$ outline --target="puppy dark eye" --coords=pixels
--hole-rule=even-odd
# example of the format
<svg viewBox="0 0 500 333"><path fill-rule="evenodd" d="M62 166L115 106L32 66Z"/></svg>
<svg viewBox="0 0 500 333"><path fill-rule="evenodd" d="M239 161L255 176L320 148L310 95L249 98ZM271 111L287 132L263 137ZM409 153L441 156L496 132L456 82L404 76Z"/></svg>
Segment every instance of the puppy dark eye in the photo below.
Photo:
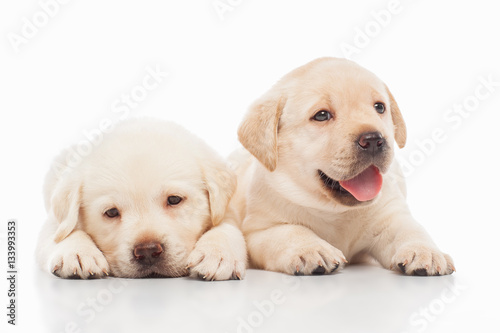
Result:
<svg viewBox="0 0 500 333"><path fill-rule="evenodd" d="M385 112L385 105L382 103L376 103L375 102L374 107L377 113L382 114Z"/></svg>
<svg viewBox="0 0 500 333"><path fill-rule="evenodd" d="M312 119L316 121L322 122L325 121L329 120L333 117L332 116L330 112L325 110L320 110L322 111L319 111L314 115Z"/></svg>
<svg viewBox="0 0 500 333"><path fill-rule="evenodd" d="M183 199L182 197L178 196L169 196L167 199L168 206L169 205L176 205L180 203Z"/></svg>
<svg viewBox="0 0 500 333"><path fill-rule="evenodd" d="M118 209L117 208L113 208L108 210L104 213L107 217L111 218L115 218L120 216L120 213Z"/></svg>

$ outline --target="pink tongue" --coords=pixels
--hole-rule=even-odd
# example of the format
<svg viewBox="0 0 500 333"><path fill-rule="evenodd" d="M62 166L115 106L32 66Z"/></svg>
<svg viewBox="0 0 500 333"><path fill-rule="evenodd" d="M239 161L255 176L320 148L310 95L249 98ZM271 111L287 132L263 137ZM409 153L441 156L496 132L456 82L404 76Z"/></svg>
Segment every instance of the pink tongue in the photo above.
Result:
<svg viewBox="0 0 500 333"><path fill-rule="evenodd" d="M358 201L366 201L371 200L377 196L381 189L383 180L381 175L376 167L372 165L360 174L353 178L345 181L339 181L340 185L345 189L351 193Z"/></svg>

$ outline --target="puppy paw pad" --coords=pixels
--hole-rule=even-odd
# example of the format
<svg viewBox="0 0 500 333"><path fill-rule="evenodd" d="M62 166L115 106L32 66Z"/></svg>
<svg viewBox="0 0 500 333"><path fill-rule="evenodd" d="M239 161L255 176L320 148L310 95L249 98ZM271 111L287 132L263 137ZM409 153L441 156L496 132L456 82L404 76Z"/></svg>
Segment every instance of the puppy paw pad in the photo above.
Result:
<svg viewBox="0 0 500 333"><path fill-rule="evenodd" d="M323 275L327 272L326 271L325 267L321 266L319 266L315 268L312 272L313 275Z"/></svg>

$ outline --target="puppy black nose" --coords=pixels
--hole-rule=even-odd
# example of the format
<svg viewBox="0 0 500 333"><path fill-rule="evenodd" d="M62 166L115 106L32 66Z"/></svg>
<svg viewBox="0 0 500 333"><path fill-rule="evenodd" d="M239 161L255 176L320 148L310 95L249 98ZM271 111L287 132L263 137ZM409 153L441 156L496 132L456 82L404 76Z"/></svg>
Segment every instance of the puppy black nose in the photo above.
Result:
<svg viewBox="0 0 500 333"><path fill-rule="evenodd" d="M361 149L372 154L375 154L381 151L384 146L386 142L385 140L379 132L369 132L361 134L361 135L358 140L358 144Z"/></svg>
<svg viewBox="0 0 500 333"><path fill-rule="evenodd" d="M142 264L149 265L153 264L158 261L163 251L163 248L161 244L152 242L153 243L143 243L137 244L134 248L133 253L135 258Z"/></svg>

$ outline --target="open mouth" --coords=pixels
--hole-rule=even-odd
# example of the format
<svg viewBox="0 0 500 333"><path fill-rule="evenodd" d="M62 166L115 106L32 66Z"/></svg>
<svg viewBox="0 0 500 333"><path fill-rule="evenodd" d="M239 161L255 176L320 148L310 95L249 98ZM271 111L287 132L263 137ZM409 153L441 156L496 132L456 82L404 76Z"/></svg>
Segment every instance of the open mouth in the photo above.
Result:
<svg viewBox="0 0 500 333"><path fill-rule="evenodd" d="M319 170L318 169L318 173L325 186L337 194L343 196L352 196L349 192L340 185L340 182L333 179L327 176L323 171Z"/></svg>
<svg viewBox="0 0 500 333"><path fill-rule="evenodd" d="M338 181L331 178L322 171L318 169L318 174L325 187L331 191L335 198L339 199L343 204L352 205L360 202L364 202L372 200L377 196L381 189L383 180L378 168L372 165L351 179Z"/></svg>

